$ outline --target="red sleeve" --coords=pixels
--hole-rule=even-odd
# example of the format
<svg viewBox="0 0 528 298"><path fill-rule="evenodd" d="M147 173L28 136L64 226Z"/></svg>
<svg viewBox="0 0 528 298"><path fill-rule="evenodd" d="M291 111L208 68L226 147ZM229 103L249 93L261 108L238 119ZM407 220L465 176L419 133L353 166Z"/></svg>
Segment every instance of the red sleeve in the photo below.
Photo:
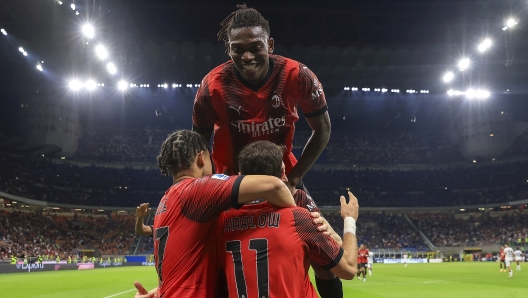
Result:
<svg viewBox="0 0 528 298"><path fill-rule="evenodd" d="M221 174L217 174L210 176L206 176L202 178L194 180L189 186L191 189L186 193L181 194L181 200L182 212L184 216L193 221L201 223L210 222L216 218L224 211L232 207L239 208L238 200L238 196L240 184L244 176L229 176Z"/></svg>
<svg viewBox="0 0 528 298"><path fill-rule="evenodd" d="M320 212L320 210L314 201L311 196L310 196L304 191L300 189L297 189L295 195L294 193L294 198L295 202L298 207L304 208L311 212Z"/></svg>
<svg viewBox="0 0 528 298"><path fill-rule="evenodd" d="M204 131L208 132L213 130L215 124L218 117L213 105L210 94L209 87L208 77L205 77L202 82L197 92L194 102L192 120L194 129L199 132Z"/></svg>
<svg viewBox="0 0 528 298"><path fill-rule="evenodd" d="M317 230L317 226L313 222L312 218L307 210L302 208L293 208L292 211L294 218L296 231L303 242L308 246L310 258L323 267L323 269L328 270L336 266L342 258L344 252L337 242L336 242L330 237L325 235Z"/></svg>
<svg viewBox="0 0 528 298"><path fill-rule="evenodd" d="M313 72L304 65L299 62L299 72L297 80L298 82L298 90L300 98L300 102L299 102L301 109L307 118L310 118L318 116L326 112L327 110L327 106L325 96L323 91L323 87Z"/></svg>

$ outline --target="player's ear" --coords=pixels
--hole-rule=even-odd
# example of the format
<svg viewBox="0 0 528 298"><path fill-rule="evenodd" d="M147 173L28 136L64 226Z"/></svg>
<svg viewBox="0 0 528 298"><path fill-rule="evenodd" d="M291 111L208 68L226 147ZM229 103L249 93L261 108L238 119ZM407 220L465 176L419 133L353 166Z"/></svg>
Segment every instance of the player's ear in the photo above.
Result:
<svg viewBox="0 0 528 298"><path fill-rule="evenodd" d="M274 40L273 38L269 38L268 41L268 51L269 53L273 53L274 49Z"/></svg>
<svg viewBox="0 0 528 298"><path fill-rule="evenodd" d="M281 170L281 177L280 177L283 182L286 183L288 182L288 180L287 176L285 172L285 168L283 167Z"/></svg>
<svg viewBox="0 0 528 298"><path fill-rule="evenodd" d="M205 155L205 151L201 150L197 155L196 159L196 163L199 168L203 168L205 165L205 160L206 156Z"/></svg>

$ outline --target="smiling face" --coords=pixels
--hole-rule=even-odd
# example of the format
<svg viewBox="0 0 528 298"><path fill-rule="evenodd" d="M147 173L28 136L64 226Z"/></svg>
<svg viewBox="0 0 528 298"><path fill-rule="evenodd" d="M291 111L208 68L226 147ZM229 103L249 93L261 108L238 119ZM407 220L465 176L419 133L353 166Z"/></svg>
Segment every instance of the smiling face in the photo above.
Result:
<svg viewBox="0 0 528 298"><path fill-rule="evenodd" d="M257 84L262 81L266 77L269 67L269 54L273 52L274 43L273 39L268 37L267 33L259 26L251 27L232 29L229 36L229 54L235 66L244 80L252 84Z"/></svg>

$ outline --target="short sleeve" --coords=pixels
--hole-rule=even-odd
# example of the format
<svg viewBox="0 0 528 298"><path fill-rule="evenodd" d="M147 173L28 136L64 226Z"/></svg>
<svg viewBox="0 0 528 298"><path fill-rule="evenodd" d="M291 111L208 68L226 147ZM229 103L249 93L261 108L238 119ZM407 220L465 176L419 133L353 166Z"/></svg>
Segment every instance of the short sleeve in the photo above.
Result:
<svg viewBox="0 0 528 298"><path fill-rule="evenodd" d="M313 72L304 65L299 62L299 72L297 80L298 84L298 91L300 98L299 104L304 114L307 118L311 118L316 117L323 114L327 111L327 105L322 85L321 84Z"/></svg>
<svg viewBox="0 0 528 298"><path fill-rule="evenodd" d="M344 252L337 242L330 237L325 235L317 230L317 226L313 224L313 220L309 213L306 209L298 208L293 208L292 211L294 218L296 231L303 242L308 246L310 258L319 264L326 270L328 270L336 266L342 258Z"/></svg>
<svg viewBox="0 0 528 298"><path fill-rule="evenodd" d="M208 132L213 130L216 121L218 117L213 105L212 100L210 95L209 84L206 76L202 82L198 90L194 101L192 118L193 124L193 129L199 132Z"/></svg>
<svg viewBox="0 0 528 298"><path fill-rule="evenodd" d="M180 201L183 215L189 219L201 223L206 223L211 221L218 217L222 212L230 208L239 208L238 199L240 184L244 176L229 176L221 174L216 174L198 179L194 179L179 196L181 197Z"/></svg>
<svg viewBox="0 0 528 298"><path fill-rule="evenodd" d="M320 212L320 210L311 196L308 195L304 190L298 189L297 188L296 192L293 197L295 202L298 207L304 208L311 212Z"/></svg>

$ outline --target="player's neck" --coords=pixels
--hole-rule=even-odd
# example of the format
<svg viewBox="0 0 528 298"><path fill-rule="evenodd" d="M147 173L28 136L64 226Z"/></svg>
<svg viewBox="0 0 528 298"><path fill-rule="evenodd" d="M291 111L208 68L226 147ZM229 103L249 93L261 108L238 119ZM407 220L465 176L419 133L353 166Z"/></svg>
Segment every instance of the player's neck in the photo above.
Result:
<svg viewBox="0 0 528 298"><path fill-rule="evenodd" d="M192 178L200 178L204 176L203 171L195 166L191 166L191 168L181 171L175 174L173 174L173 184L175 184L185 179Z"/></svg>

